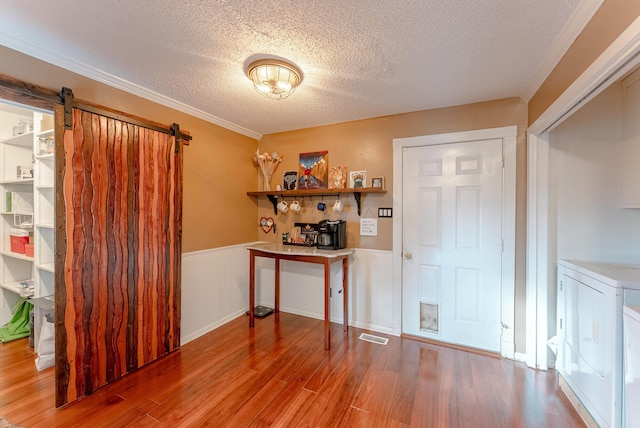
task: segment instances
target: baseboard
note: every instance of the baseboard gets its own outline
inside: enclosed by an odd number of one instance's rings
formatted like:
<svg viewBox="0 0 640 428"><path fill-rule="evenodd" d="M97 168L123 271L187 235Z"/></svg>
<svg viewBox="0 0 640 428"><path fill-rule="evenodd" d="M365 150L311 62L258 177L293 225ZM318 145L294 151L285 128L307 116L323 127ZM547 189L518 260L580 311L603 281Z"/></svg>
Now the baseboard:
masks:
<svg viewBox="0 0 640 428"><path fill-rule="evenodd" d="M517 361L524 362L526 361L526 355L525 353L521 353L515 352L514 355L513 359Z"/></svg>
<svg viewBox="0 0 640 428"><path fill-rule="evenodd" d="M564 378L559 373L558 378L558 387L564 394L578 414L584 423L590 428L598 428L599 426L581 402L579 398L575 394Z"/></svg>
<svg viewBox="0 0 640 428"><path fill-rule="evenodd" d="M397 337L401 335L393 331L393 328L386 327L368 323L358 322L351 321L349 325L358 328L374 332L381 333Z"/></svg>
<svg viewBox="0 0 640 428"><path fill-rule="evenodd" d="M405 334L401 334L400 337L414 340L426 343L433 345L445 347L463 351L486 356L499 359L503 357L498 353L492 352L475 348L438 341L417 336Z"/></svg>
<svg viewBox="0 0 640 428"><path fill-rule="evenodd" d="M350 320L348 324L349 326L371 331L395 336L400 336L395 334L391 328L368 323L357 322ZM324 314L313 312L300 310L295 308L285 307L281 307L279 311L321 320L324 320ZM343 324L343 317L334 317L330 316L330 322L339 324Z"/></svg>
<svg viewBox="0 0 640 428"><path fill-rule="evenodd" d="M238 317L246 313L246 309L243 309L220 319L215 322L208 325L199 329L198 330L183 337L181 337L181 346L202 336L229 322Z"/></svg>

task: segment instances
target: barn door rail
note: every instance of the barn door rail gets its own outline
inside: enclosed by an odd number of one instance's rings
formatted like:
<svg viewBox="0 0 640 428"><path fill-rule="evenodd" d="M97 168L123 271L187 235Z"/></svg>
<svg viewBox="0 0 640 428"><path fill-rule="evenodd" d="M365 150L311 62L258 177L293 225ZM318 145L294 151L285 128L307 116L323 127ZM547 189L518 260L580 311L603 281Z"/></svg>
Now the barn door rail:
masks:
<svg viewBox="0 0 640 428"><path fill-rule="evenodd" d="M139 118L133 117L114 111L105 109L94 105L75 102L73 93L71 89L63 87L60 96L65 107L65 128L72 129L72 108L74 108L98 115L104 116L111 119L123 121L129 123L166 134L176 137L176 153L179 153L180 142L187 146L193 137L180 131L179 125L175 123L168 127Z"/></svg>

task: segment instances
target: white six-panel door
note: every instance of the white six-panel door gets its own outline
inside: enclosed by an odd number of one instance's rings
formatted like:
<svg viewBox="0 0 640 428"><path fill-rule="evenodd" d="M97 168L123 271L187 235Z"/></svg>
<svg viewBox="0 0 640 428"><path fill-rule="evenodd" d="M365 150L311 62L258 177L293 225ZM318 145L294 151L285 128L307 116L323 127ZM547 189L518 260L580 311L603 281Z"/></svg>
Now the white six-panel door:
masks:
<svg viewBox="0 0 640 428"><path fill-rule="evenodd" d="M403 312L403 332L409 334L455 344L497 352L501 350L501 335L502 205L503 154L502 139L489 140L416 147L407 147L403 149Z"/></svg>

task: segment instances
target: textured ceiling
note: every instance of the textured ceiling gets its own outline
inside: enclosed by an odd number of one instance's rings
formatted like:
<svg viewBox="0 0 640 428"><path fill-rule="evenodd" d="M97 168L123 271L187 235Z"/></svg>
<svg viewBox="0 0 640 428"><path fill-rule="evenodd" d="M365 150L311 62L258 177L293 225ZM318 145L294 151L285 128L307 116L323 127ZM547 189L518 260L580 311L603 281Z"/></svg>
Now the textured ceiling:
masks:
<svg viewBox="0 0 640 428"><path fill-rule="evenodd" d="M273 1L225 0L115 0L107 1L41 0L1 1L0 44L165 103L178 102L208 119L251 136L354 120L517 96L525 98L535 76L583 0L295 0ZM302 68L303 83L289 99L275 101L259 95L243 72L251 60L266 56L284 57Z"/></svg>

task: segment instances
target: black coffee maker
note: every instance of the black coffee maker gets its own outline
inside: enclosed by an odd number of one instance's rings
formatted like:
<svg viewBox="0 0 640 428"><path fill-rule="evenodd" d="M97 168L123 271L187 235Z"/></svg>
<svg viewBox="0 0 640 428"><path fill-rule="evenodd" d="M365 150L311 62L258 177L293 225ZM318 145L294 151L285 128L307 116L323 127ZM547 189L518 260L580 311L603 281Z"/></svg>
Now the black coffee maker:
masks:
<svg viewBox="0 0 640 428"><path fill-rule="evenodd" d="M317 244L318 249L330 250L334 250L346 248L346 222L343 220L323 220L319 222Z"/></svg>

